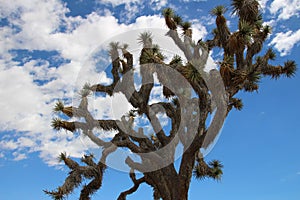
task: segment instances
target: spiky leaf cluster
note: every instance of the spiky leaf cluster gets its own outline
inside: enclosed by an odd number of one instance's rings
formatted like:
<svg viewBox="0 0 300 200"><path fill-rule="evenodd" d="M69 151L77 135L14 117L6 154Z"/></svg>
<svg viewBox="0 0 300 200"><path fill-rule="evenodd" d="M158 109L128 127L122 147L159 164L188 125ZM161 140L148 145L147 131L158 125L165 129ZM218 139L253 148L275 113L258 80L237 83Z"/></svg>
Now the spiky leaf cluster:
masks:
<svg viewBox="0 0 300 200"><path fill-rule="evenodd" d="M227 10L227 8L226 8L222 5L218 5L220 6L217 6L211 10L211 14L215 16L219 16L224 15L224 14Z"/></svg>
<svg viewBox="0 0 300 200"><path fill-rule="evenodd" d="M201 160L198 160L196 165L195 166L193 173L195 177L195 178L200 179L211 178L218 181L221 180L223 173L222 169L223 167L223 166L220 161L216 160L215 160L208 162L208 165L203 159L199 159Z"/></svg>
<svg viewBox="0 0 300 200"><path fill-rule="evenodd" d="M93 160L93 155L84 155L81 159L82 162L86 164L86 166L80 166L77 162L73 160L64 153L61 153L59 157L59 161L64 163L70 170L69 176L65 180L64 184L55 190L49 191L44 189L44 192L56 200L60 200L64 199L73 192L75 188L79 187L84 179L93 179L88 185L84 185L81 194L80 199L90 200L90 196L101 186L102 182L102 176L104 171L106 167L102 164L97 165Z"/></svg>
<svg viewBox="0 0 300 200"><path fill-rule="evenodd" d="M230 103L229 108L231 109L233 107L237 109L238 110L242 110L243 106L243 103L241 99L236 98L232 98L231 100L230 98Z"/></svg>
<svg viewBox="0 0 300 200"><path fill-rule="evenodd" d="M186 79L192 83L196 83L200 81L202 78L200 72L191 64L189 62L186 66L182 66L179 70Z"/></svg>
<svg viewBox="0 0 300 200"><path fill-rule="evenodd" d="M170 63L168 64L172 67L181 66L183 63L182 59L179 55L175 55L175 57L174 55Z"/></svg>

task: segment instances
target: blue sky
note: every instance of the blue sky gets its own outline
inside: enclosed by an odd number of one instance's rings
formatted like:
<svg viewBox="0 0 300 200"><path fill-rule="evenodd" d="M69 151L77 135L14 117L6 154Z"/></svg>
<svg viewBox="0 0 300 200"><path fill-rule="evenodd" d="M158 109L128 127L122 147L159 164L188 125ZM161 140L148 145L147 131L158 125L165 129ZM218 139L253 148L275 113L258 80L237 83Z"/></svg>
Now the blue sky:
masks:
<svg viewBox="0 0 300 200"><path fill-rule="evenodd" d="M86 81L78 78L78 73L83 77L88 77L91 82L101 79L101 83L110 83L110 77L104 72L97 74L82 68L93 63L89 58L92 51L113 38L132 30L141 30L153 28L166 30L160 9L169 6L186 19L193 22L194 33L196 37L211 38L210 32L214 27L214 19L208 13L214 6L221 4L229 7L230 1L210 0L205 1L197 0L160 1L116 0L69 0L65 1L53 0L24 0L6 1L0 0L0 98L0 178L0 198L4 200L14 200L51 199L42 192L43 189L53 189L62 184L67 174L67 170L57 163L56 157L64 151L76 158L96 146L86 139L69 133L53 131L50 126L53 105L57 99L63 99L68 104L79 102L74 89ZM243 111L232 111L226 121L220 137L212 151L208 154L207 159L220 159L225 166L223 179L219 182L208 180L201 181L193 180L189 195L191 200L201 199L262 200L295 200L300 198L300 160L299 156L300 150L299 106L300 94L299 90L300 80L298 73L293 79L280 78L276 81L263 77L259 92L248 94L240 93L244 106ZM277 55L276 63L281 64L290 59L300 63L300 26L299 22L300 12L300 2L296 0L260 0L265 21L273 27L273 32L266 42L266 47L273 47ZM104 178L104 184L101 190L94 195L94 199L116 199L118 192L129 188L131 184L127 174L113 169L108 169ZM120 102L118 98L113 100L101 97L92 100L98 117L109 117L112 111L107 109L113 101ZM152 199L151 188L143 185L136 194L132 195L127 199ZM229 24L232 30L236 29L235 18L228 15ZM73 193L68 199L77 199L78 193ZM123 109L112 112L122 113ZM218 58L214 53L211 57Z"/></svg>

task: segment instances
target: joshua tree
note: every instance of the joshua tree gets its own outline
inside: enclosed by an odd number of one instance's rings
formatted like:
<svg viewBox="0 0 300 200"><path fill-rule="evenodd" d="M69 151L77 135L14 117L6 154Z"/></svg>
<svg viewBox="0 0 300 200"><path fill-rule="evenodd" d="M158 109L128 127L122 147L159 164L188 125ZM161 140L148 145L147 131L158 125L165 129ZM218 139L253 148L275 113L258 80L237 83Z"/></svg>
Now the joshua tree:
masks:
<svg viewBox="0 0 300 200"><path fill-rule="evenodd" d="M261 76L268 76L277 80L280 76L293 77L296 70L296 65L294 61L286 61L283 66L274 66L268 63L276 57L272 49L261 52L264 42L271 31L270 27L263 24L257 0L232 0L232 12L237 15L238 30L232 33L227 25L224 14L226 10L224 6L218 6L210 12L216 16L216 28L213 32L213 38L205 41L199 38L197 43L193 42L191 23L185 22L168 7L162 12L169 30L166 37L170 37L183 53L184 57L175 55L171 61L167 62L158 45L153 44L152 33L146 32L141 34L139 40L143 46L139 58L140 75L142 82L140 89L136 89L134 83L134 75L133 54L127 50L127 45L122 46L117 42L110 44L109 54L112 62L111 69L113 81L110 85L92 85L86 84L81 91L81 102L78 107L70 106L66 107L60 100L56 105L54 111L61 112L70 118L75 117L85 119L71 122L56 118L52 122L53 128L58 130L62 129L83 134L100 147L102 147L102 157L96 162L92 155L86 155L82 157L83 166L63 153L59 157L70 169L69 175L62 186L53 191L44 191L55 199L63 199L75 189L80 186L83 180L91 180L87 185L83 185L80 196L81 200L90 199L92 194L100 188L106 167L106 158L119 147L126 148L140 157L140 161L135 161L129 157L124 161L131 169L129 175L134 185L126 191L120 193L118 200L125 200L126 196L135 192L143 182L153 188L153 199L174 200L187 200L190 182L193 175L198 179L209 178L219 180L222 175L222 164L216 160L206 162L202 155L202 149L206 149L215 139L225 118L233 107L240 111L243 107L242 100L234 97L240 91L252 92L258 90ZM88 98L89 93L99 93L110 96L116 93L123 93L134 109L130 111L119 120L107 120L95 119L88 109ZM214 48L219 48L224 51L223 57L217 69L205 70L209 52ZM162 95L165 99L160 102L149 104L150 93L154 87L154 73L163 87ZM134 129L134 122L140 115L148 119L154 130L153 134L147 135L142 128ZM95 129L117 132L110 141L103 140L94 134ZM181 143L183 147L183 151L179 171L176 170L174 164L176 147ZM164 113L171 121L169 133L162 127L157 113ZM207 119L215 110L216 114L211 124L207 127ZM137 180L135 172L141 172L143 176Z"/></svg>

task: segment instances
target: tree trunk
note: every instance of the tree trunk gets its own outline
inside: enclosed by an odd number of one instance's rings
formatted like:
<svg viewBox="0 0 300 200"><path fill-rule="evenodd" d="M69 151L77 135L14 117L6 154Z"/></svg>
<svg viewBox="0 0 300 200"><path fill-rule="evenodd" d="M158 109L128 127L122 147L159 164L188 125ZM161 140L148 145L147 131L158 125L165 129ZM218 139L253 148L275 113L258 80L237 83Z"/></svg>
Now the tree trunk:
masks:
<svg viewBox="0 0 300 200"><path fill-rule="evenodd" d="M144 174L146 178L146 182L152 186L153 188L157 188L157 190L161 199L166 200L187 200L188 198L188 191L190 183L190 177L189 180L188 180L181 178L180 177L176 171L173 164L169 166L164 168L153 172L150 172L146 174Z"/></svg>
<svg viewBox="0 0 300 200"><path fill-rule="evenodd" d="M181 180L177 178L172 180L171 179L170 187L168 188L170 192L170 197L172 198L161 198L164 200L187 200L188 198L188 188L186 188L186 183L185 183ZM189 182L188 185L189 187Z"/></svg>
<svg viewBox="0 0 300 200"><path fill-rule="evenodd" d="M173 194L172 195L172 199L181 200L187 200L188 198L188 188L186 188L184 187L185 183L184 185L180 184L179 183L178 187L174 187L174 191L175 190Z"/></svg>

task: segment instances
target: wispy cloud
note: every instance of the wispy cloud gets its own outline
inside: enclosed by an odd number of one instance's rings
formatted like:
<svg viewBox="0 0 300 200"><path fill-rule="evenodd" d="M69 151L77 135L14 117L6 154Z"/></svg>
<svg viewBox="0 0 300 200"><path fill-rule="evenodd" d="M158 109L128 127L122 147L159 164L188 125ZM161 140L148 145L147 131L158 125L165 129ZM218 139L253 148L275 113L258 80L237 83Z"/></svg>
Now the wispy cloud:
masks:
<svg viewBox="0 0 300 200"><path fill-rule="evenodd" d="M272 14L278 14L278 19L286 20L293 16L299 16L300 6L300 1L298 0L274 0L271 4L269 10L271 13ZM265 2L267 0L262 0L262 2Z"/></svg>
<svg viewBox="0 0 300 200"><path fill-rule="evenodd" d="M159 10L166 6L168 2L168 0L150 0L150 5L153 10Z"/></svg>
<svg viewBox="0 0 300 200"><path fill-rule="evenodd" d="M140 0L96 0L99 2L105 4L110 4L114 6L116 6L124 4L133 4L139 1Z"/></svg>
<svg viewBox="0 0 300 200"><path fill-rule="evenodd" d="M5 157L4 153L0 152L0 158L4 158Z"/></svg>
<svg viewBox="0 0 300 200"><path fill-rule="evenodd" d="M27 155L23 153L14 152L13 154L15 162L16 161L18 161L23 160L27 158Z"/></svg>
<svg viewBox="0 0 300 200"><path fill-rule="evenodd" d="M169 0L152 0L148 1L142 0L97 0L98 3L106 5L110 5L114 7L120 6L124 6L124 9L120 11L120 21L123 22L127 23L133 20L138 16L139 16L141 12L140 11L147 7L155 11L161 10L161 9L167 5L168 1Z"/></svg>
<svg viewBox="0 0 300 200"><path fill-rule="evenodd" d="M266 8L267 2L270 0L258 0L258 1L260 4L261 8L263 11L264 12Z"/></svg>
<svg viewBox="0 0 300 200"><path fill-rule="evenodd" d="M295 32L291 31L276 33L275 37L272 40L269 45L271 45L275 47L280 53L281 56L285 56L285 55L289 54L292 49L300 40L300 29L296 31Z"/></svg>

